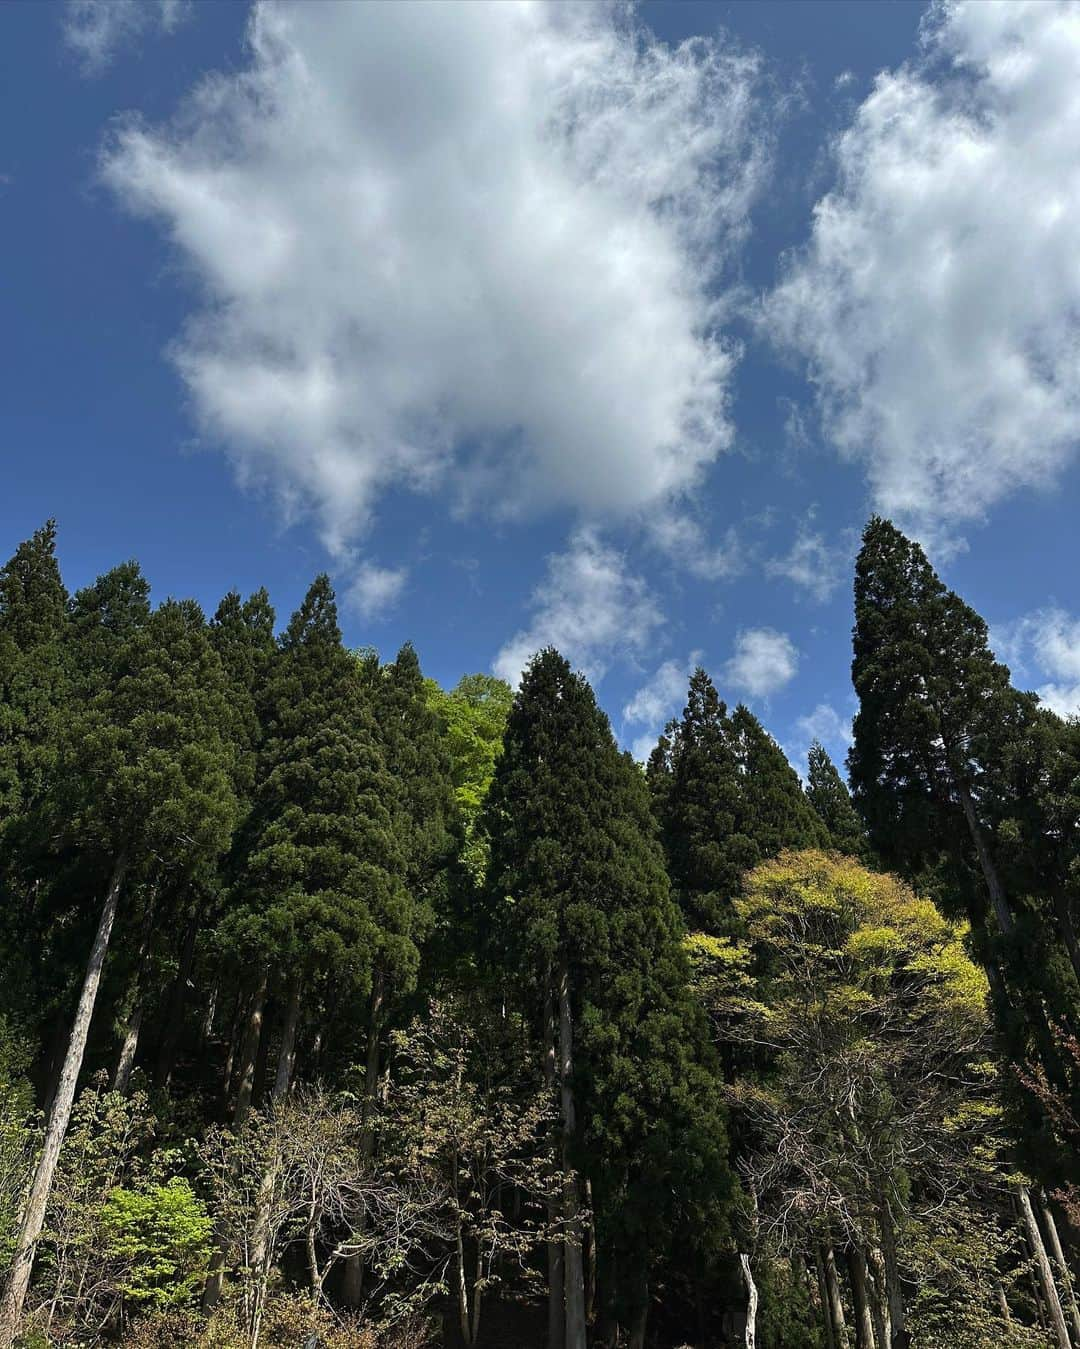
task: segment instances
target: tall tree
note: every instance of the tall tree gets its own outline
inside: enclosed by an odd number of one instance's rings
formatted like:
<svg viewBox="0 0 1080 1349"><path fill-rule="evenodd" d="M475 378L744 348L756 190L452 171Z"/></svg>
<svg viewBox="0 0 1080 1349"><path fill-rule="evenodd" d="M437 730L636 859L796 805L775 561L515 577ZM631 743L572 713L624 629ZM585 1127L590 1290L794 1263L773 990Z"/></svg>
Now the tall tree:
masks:
<svg viewBox="0 0 1080 1349"><path fill-rule="evenodd" d="M680 721L671 723L649 761L648 775L674 889L689 925L716 932L729 931L733 920L732 904L745 873L763 859L776 855L782 848L818 846L827 841L824 827L806 800L796 775L780 748L746 707L740 705L729 715L709 676L699 668L691 678L686 708Z"/></svg>
<svg viewBox="0 0 1080 1349"><path fill-rule="evenodd" d="M676 1226L671 1210L678 1197L689 1207L683 1180L725 1177L722 1113L700 1108L711 1097L695 1056L681 921L672 901L641 772L617 747L589 686L556 651L548 649L532 660L514 700L484 819L491 839L490 896L511 969L529 972L531 1003L543 1050L557 1066L563 1154L563 1297L566 1349L583 1349L586 1331L581 1216L584 1178L592 1179L599 1246L610 1256L618 1252L619 1299L633 1326L632 1341L643 1342L651 1245ZM710 1192L724 1193L723 1179Z"/></svg>
<svg viewBox="0 0 1080 1349"><path fill-rule="evenodd" d="M807 799L825 826L831 846L836 850L851 856L862 856L866 849L865 829L853 805L848 788L824 747L815 739L808 753L808 776L806 790Z"/></svg>
<svg viewBox="0 0 1080 1349"><path fill-rule="evenodd" d="M59 1153L69 1121L102 972L124 883L131 876L152 877L166 867L177 873L212 865L227 845L235 820L236 805L230 775L232 748L227 732L229 718L223 670L207 639L203 615L193 603L169 601L122 645L110 681L72 722L58 774L56 809L58 824L83 851L98 858L108 882L58 1085L47 1120L44 1142L24 1208L15 1254L0 1313L0 1346L9 1349L16 1336Z"/></svg>

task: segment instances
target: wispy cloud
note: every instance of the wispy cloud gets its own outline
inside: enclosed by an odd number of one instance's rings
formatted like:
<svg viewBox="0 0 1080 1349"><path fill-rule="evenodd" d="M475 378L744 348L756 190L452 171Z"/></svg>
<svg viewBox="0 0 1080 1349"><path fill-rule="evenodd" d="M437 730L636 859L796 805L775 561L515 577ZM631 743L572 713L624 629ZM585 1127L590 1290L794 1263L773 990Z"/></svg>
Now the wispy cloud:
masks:
<svg viewBox="0 0 1080 1349"><path fill-rule="evenodd" d="M76 57L84 74L88 76L100 75L110 65L121 48L137 43L149 34L168 35L193 13L193 0L67 0L63 18L63 35L65 43Z"/></svg>
<svg viewBox="0 0 1080 1349"><path fill-rule="evenodd" d="M1041 699L1051 710L1064 717L1080 716L1080 620L1058 606L1049 606L1037 610L1012 623L995 627L991 634L991 641L997 655L1011 666L1015 683L1033 682Z"/></svg>
<svg viewBox="0 0 1080 1349"><path fill-rule="evenodd" d="M547 576L532 595L532 617L528 626L514 635L501 649L492 665L496 674L515 685L530 657L544 647L553 646L593 681L601 680L613 659L639 657L648 647L664 620L655 597L643 579L629 572L623 554L603 543L595 529L582 528L571 539L567 551L548 558Z"/></svg>
<svg viewBox="0 0 1080 1349"><path fill-rule="evenodd" d="M635 758L644 761L651 751L663 726L685 704L689 679L693 671L702 662L702 651L693 651L684 662L673 659L663 662L646 682L638 688L625 705L622 713L624 725L646 727L646 730L634 737L632 749Z"/></svg>

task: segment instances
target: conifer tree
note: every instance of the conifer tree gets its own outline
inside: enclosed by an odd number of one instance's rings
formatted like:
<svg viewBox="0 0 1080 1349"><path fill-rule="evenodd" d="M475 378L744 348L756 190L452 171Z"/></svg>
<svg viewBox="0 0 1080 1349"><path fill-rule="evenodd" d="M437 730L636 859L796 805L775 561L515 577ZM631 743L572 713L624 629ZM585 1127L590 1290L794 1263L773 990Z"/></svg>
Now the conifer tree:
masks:
<svg viewBox="0 0 1080 1349"><path fill-rule="evenodd" d="M491 839L490 894L511 970L528 972L531 1003L547 1060L557 1066L565 1179L562 1218L567 1235L562 1262L565 1349L582 1349L586 1341L581 1221L582 1176L592 1178L598 1242L609 1256L619 1249L619 1294L636 1327L634 1341L643 1333L650 1240L662 1242L675 1194L684 1194L680 1178L724 1172L722 1112L701 1108L712 1097L696 1063L680 920L669 889L640 770L617 750L609 726L588 685L555 650L541 652L525 672L508 721L505 743L489 795L485 821Z"/></svg>
<svg viewBox="0 0 1080 1349"><path fill-rule="evenodd" d="M163 868L189 875L214 864L227 845L235 822L226 687L220 662L208 643L203 616L194 603L169 601L122 644L110 679L71 724L59 768L55 806L58 823L80 850L98 859L109 878L60 1077L47 1122L44 1142L24 1209L15 1253L0 1313L0 1347L10 1349L18 1328L60 1148L68 1124L102 972L124 883L130 877L151 878Z"/></svg>
<svg viewBox="0 0 1080 1349"><path fill-rule="evenodd" d="M851 800L850 792L824 747L815 739L808 752L808 776L806 794L808 800L827 830L831 847L835 850L853 857L863 856L866 848L865 830Z"/></svg>
<svg viewBox="0 0 1080 1349"><path fill-rule="evenodd" d="M63 642L67 599L55 557L55 522L50 520L19 548L0 571L0 843L6 824L30 809L47 784L55 761L57 720L66 696L63 662Z"/></svg>
<svg viewBox="0 0 1080 1349"><path fill-rule="evenodd" d="M733 921L731 906L744 874L762 860L777 855L783 848L821 846L826 840L824 829L802 792L798 778L779 747L749 710L741 705L729 715L709 676L699 668L691 678L687 705L680 720L671 724L649 761L648 776L673 886L689 925L716 932L729 932Z"/></svg>
<svg viewBox="0 0 1080 1349"><path fill-rule="evenodd" d="M90 585L76 592L70 608L71 658L73 679L82 696L91 696L109 678L120 648L135 631L147 623L151 613L149 584L136 561L126 561L100 576Z"/></svg>

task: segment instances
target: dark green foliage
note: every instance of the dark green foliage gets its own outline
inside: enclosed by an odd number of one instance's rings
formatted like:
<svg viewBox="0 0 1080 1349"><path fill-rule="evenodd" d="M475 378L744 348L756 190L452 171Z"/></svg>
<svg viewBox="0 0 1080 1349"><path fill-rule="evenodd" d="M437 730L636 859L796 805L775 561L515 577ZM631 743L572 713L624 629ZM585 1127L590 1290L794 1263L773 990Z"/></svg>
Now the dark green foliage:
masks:
<svg viewBox="0 0 1080 1349"><path fill-rule="evenodd" d="M680 721L671 723L649 761L648 776L672 882L689 926L719 932L731 930L731 903L747 870L786 847L815 847L827 843L826 831L804 796L797 776L778 746L748 709L740 705L729 715L709 676L699 667L690 682L687 705Z"/></svg>
<svg viewBox="0 0 1080 1349"><path fill-rule="evenodd" d="M54 770L59 718L68 693L62 659L62 643L67 599L55 557L55 522L49 521L17 550L0 572L0 848L6 823L35 807Z"/></svg>
<svg viewBox="0 0 1080 1349"><path fill-rule="evenodd" d="M284 634L265 689L266 737L259 754L259 779L240 885L241 903L224 922L221 937L233 954L272 967L283 976L329 980L354 993L369 988L372 968L380 960L392 965L406 979L416 970L417 956L411 933L411 907L403 881L404 861L393 827L397 788L388 771L353 659L342 645L333 592L325 575L315 580Z"/></svg>
<svg viewBox="0 0 1080 1349"><path fill-rule="evenodd" d="M684 1240L703 1240L707 1226L719 1237L729 1192L722 1111L711 1074L703 1066L701 1025L688 994L688 970L681 944L682 924L670 893L642 774L628 756L620 754L588 684L550 649L536 657L524 676L511 711L484 818L492 845L489 881L494 920L502 934L502 961L527 983L539 1027L554 999L559 968L568 969L575 1037L575 1088L578 1112L577 1159L593 1180L599 1237L609 1256L617 1253L627 1281L622 1296L632 1300L650 1254L659 1254L678 1230Z"/></svg>
<svg viewBox="0 0 1080 1349"><path fill-rule="evenodd" d="M127 561L100 576L92 585L77 592L72 600L70 616L71 642L71 661L76 685L84 697L94 692L109 680L114 662L123 643L148 621L150 614L150 588L137 562Z"/></svg>
<svg viewBox="0 0 1080 1349"><path fill-rule="evenodd" d="M827 830L831 848L851 856L864 856L867 847L864 827L852 803L849 790L824 747L815 740L808 751L808 777L806 789L807 798Z"/></svg>

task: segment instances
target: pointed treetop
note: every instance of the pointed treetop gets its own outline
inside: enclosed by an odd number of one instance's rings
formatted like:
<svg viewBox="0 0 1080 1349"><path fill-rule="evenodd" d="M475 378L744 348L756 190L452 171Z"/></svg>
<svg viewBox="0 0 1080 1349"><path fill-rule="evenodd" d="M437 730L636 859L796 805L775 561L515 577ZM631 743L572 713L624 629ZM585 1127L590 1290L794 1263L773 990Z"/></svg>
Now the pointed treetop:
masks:
<svg viewBox="0 0 1080 1349"><path fill-rule="evenodd" d="M300 645L307 645L321 642L336 646L341 644L341 632L339 626L335 594L327 573L320 573L311 584L300 606L293 615L282 638L282 647L287 650Z"/></svg>
<svg viewBox="0 0 1080 1349"><path fill-rule="evenodd" d="M805 795L827 830L833 849L852 856L863 856L866 850L865 830L853 805L848 788L827 752L819 741L814 740L808 753L808 779Z"/></svg>
<svg viewBox="0 0 1080 1349"><path fill-rule="evenodd" d="M57 636L64 622L67 599L55 555L56 525L51 518L27 540L20 544L13 555L0 571L0 631L6 632L21 650L29 650Z"/></svg>

